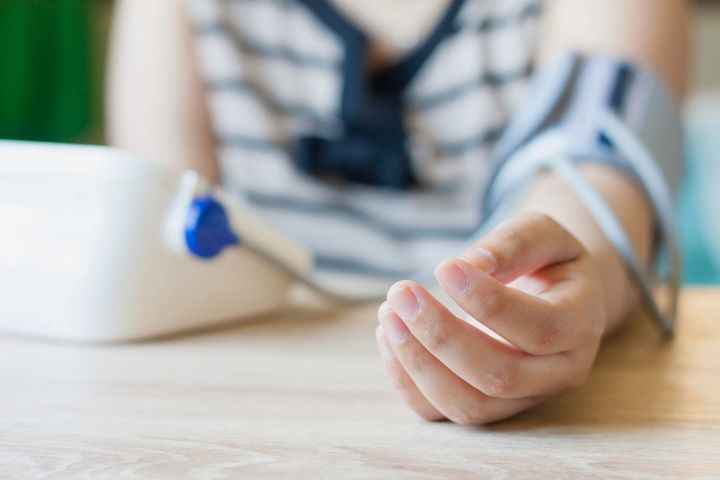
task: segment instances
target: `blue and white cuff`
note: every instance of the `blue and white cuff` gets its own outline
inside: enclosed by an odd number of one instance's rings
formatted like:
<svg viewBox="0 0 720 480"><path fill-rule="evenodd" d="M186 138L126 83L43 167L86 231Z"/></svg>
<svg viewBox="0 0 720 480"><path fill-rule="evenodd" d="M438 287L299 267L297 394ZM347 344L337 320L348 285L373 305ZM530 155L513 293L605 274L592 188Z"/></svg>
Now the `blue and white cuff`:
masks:
<svg viewBox="0 0 720 480"><path fill-rule="evenodd" d="M529 101L515 117L496 146L492 160L492 173L485 190L484 207L488 225L492 224L509 213L527 185L539 171L554 171L565 179L584 203L624 262L652 316L665 335L671 335L674 330L681 273L681 262L675 227L673 197L682 179L684 144L680 112L676 101L657 75L650 68L607 57L584 57L568 54L541 70L535 78L528 94ZM578 170L577 165L589 162L609 165L626 173L642 187L654 210L656 218L656 262L650 272L641 262L620 222L603 198ZM667 304L663 306L656 288L662 284L667 287Z"/></svg>

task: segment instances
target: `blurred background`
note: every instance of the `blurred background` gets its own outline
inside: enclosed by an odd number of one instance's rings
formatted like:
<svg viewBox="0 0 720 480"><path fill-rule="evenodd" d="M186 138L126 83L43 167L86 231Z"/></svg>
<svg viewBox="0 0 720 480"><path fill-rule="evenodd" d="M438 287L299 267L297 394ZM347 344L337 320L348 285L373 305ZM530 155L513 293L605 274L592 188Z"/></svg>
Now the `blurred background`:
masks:
<svg viewBox="0 0 720 480"><path fill-rule="evenodd" d="M76 0L52 1L4 0L0 3L0 138L60 142L103 143L103 78L106 48L111 16L112 0ZM720 119L720 1L705 0L696 2L694 16L694 45L693 92L686 105L686 122L688 138L688 160L687 177L678 202L679 215L685 261L685 277L688 282L696 284L720 284L720 217L712 207L720 205Z"/></svg>

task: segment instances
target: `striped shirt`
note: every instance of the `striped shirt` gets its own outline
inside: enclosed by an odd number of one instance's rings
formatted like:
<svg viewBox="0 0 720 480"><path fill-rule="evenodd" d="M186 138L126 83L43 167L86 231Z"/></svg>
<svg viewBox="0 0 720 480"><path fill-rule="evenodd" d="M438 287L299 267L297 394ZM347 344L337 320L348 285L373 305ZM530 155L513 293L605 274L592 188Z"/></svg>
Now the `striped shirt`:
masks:
<svg viewBox="0 0 720 480"><path fill-rule="evenodd" d="M543 0L453 0L430 34L412 51L388 67L372 73L365 64L368 41L364 33L327 0L185 0L196 32L197 52L216 138L223 186L262 218L313 250L318 273L330 278L372 277L385 279L403 277L458 252L483 221L481 200L488 171L487 154L523 98L533 67ZM355 131L372 131L369 158L377 145L403 133L399 142L407 157L413 183L399 189L313 174L298 165L297 141L306 138L336 141ZM386 168L385 157L379 157L379 172ZM387 129L380 120L390 118Z"/></svg>

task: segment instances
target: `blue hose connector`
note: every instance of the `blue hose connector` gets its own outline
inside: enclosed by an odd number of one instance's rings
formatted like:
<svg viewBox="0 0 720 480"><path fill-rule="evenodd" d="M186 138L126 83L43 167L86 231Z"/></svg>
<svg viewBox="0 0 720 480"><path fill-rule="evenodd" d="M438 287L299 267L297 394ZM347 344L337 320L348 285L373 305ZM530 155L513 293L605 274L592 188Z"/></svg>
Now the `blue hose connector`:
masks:
<svg viewBox="0 0 720 480"><path fill-rule="evenodd" d="M195 256L207 260L215 258L226 248L239 245L241 239L232 229L224 206L210 195L206 195L194 199L187 214L184 230L186 244L189 251Z"/></svg>

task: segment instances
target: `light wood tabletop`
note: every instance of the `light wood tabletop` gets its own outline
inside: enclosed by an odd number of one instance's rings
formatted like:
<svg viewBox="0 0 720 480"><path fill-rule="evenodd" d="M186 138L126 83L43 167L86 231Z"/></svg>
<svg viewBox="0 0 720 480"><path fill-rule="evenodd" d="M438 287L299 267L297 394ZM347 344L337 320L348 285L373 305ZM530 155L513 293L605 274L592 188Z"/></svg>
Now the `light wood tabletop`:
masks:
<svg viewBox="0 0 720 480"><path fill-rule="evenodd" d="M680 328L674 342L663 342L646 319L633 319L604 344L590 380L579 390L508 421L481 428L420 421L400 403L384 374L374 345L375 310L369 307L334 315L294 314L156 342L93 347L50 344L18 338L0 338L0 477L11 479L40 478L172 478L316 479L529 478L720 478L720 290L694 290L684 293Z"/></svg>

